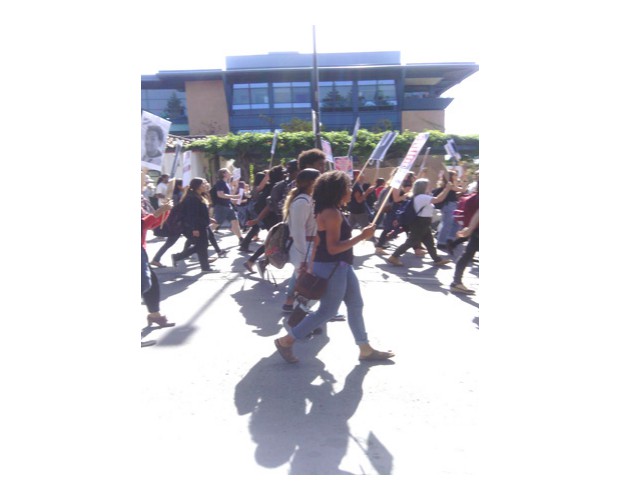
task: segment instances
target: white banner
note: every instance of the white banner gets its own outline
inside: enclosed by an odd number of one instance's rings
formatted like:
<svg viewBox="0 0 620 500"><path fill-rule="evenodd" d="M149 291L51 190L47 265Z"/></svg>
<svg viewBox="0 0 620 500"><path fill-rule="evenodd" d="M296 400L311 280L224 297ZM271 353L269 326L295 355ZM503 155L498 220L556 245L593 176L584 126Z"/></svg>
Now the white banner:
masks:
<svg viewBox="0 0 620 500"><path fill-rule="evenodd" d="M391 187L398 189L411 168L424 145L427 141L430 135L429 133L419 133L412 143L406 155L390 183Z"/></svg>
<svg viewBox="0 0 620 500"><path fill-rule="evenodd" d="M325 139L321 139L321 141L322 149L326 156L326 160L333 164L334 160L330 143L326 140Z"/></svg>
<svg viewBox="0 0 620 500"><path fill-rule="evenodd" d="M188 186L192 178L191 173L191 151L187 151L183 153L183 158L182 181L182 186L184 187Z"/></svg>

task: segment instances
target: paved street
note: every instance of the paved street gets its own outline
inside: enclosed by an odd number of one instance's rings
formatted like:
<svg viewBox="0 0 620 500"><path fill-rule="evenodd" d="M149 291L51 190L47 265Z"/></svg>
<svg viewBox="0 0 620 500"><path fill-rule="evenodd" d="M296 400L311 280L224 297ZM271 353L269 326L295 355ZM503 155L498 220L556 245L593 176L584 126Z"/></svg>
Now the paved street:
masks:
<svg viewBox="0 0 620 500"><path fill-rule="evenodd" d="M236 238L224 228L218 236L222 249L229 249L228 255L212 264L223 272L199 276L198 260L186 260L187 267L156 269L162 288L162 311L177 326L143 331L143 340L156 340L156 345L140 349L141 403L149 449L142 450L146 460L155 464L165 459L168 479L207 472L215 476L233 471L240 477L306 474L395 475L423 478L466 480L473 475L472 455L476 437L479 375L475 361L480 350L477 296L453 295L449 290L454 264L438 269L430 266L430 258L419 259L410 250L402 259L406 267L396 268L374 253L374 245L368 241L355 246L355 264L365 303L365 320L372 347L397 352L392 364L368 364L357 361L357 348L346 322L328 322L326 332L294 347L300 363L289 366L276 351L272 341L283 333L286 316L281 313L286 281L293 267L271 271L271 283L247 272L242 265L249 255L236 252ZM478 289L478 267L475 263L464 275L465 285ZM147 251L151 259L164 240L153 238L151 232ZM145 328L146 308L142 305L136 316L136 331ZM171 255L183 246L183 238L161 258L163 263L171 267Z"/></svg>

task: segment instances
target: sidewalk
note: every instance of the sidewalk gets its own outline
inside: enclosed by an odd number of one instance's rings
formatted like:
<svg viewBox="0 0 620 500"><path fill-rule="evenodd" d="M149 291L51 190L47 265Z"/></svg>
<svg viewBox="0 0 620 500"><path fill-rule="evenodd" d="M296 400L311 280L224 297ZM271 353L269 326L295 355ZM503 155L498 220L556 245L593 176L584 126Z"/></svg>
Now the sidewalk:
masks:
<svg viewBox="0 0 620 500"><path fill-rule="evenodd" d="M236 477L298 474L411 475L428 478L468 480L472 473L472 446L475 439L478 376L475 361L479 348L477 296L454 295L448 290L455 264L435 269L428 257L421 259L410 251L401 258L406 267L395 267L376 254L370 241L355 246L355 264L365 303L365 321L371 344L378 349L396 351L392 364L369 364L357 362L357 350L346 321L327 323L324 334L295 345L300 362L289 366L276 351L272 341L285 331L286 316L281 313L286 283L293 266L270 270L272 282L261 280L258 274L249 274L242 265L250 255L236 252L236 238L226 228L217 236L221 247L229 254L211 264L222 273L201 275L197 260L186 260L187 267L155 269L162 288L162 311L177 326L149 331L143 340L156 340L156 345L142 349L140 370L144 381L141 399L149 446L143 454L154 465L169 455L175 458L165 481L209 470L209 475L235 473ZM463 282L476 291L478 287L478 266L467 268ZM183 247L183 238L162 257L162 263L171 266L171 255ZM165 240L147 238L150 259ZM146 308L142 305L137 318L137 330L145 327Z"/></svg>

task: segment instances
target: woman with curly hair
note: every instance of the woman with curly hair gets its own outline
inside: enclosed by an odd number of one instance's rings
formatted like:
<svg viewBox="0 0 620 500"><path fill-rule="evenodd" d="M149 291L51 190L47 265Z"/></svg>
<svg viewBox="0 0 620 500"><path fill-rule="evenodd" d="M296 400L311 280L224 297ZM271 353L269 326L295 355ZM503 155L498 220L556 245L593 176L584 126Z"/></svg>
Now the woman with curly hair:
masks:
<svg viewBox="0 0 620 500"><path fill-rule="evenodd" d="M347 174L341 171L329 171L320 175L316 181L313 192L317 229L315 240L316 249L311 271L315 275L325 278L329 277L327 289L316 312L309 313L301 322L291 329L291 333L275 340L276 349L287 362L295 364L298 360L293 353L293 345L296 340L302 339L336 315L340 304L344 301L347 308L347 320L359 350L359 359L365 361L385 360L395 355L391 351L385 352L377 351L370 346L363 318L363 302L359 282L353 269L353 246L373 236L376 226L371 224L363 228L361 233L352 238L351 227L342 213L342 207L346 207L351 198L351 181Z"/></svg>

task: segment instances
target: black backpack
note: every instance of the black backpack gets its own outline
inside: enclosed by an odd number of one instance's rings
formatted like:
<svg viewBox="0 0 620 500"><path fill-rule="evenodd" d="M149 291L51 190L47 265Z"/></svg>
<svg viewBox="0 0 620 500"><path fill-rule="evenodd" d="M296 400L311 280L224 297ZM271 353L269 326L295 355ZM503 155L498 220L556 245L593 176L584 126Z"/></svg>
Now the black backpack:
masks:
<svg viewBox="0 0 620 500"><path fill-rule="evenodd" d="M413 224L419 213L424 207L423 207L415 213L414 206L414 197L412 197L404 204L405 205L396 211L396 217L398 224L407 230L411 228Z"/></svg>
<svg viewBox="0 0 620 500"><path fill-rule="evenodd" d="M185 229L184 226L182 204L182 202L173 206L163 226L159 225L153 231L154 234L159 237L171 237L181 235Z"/></svg>

